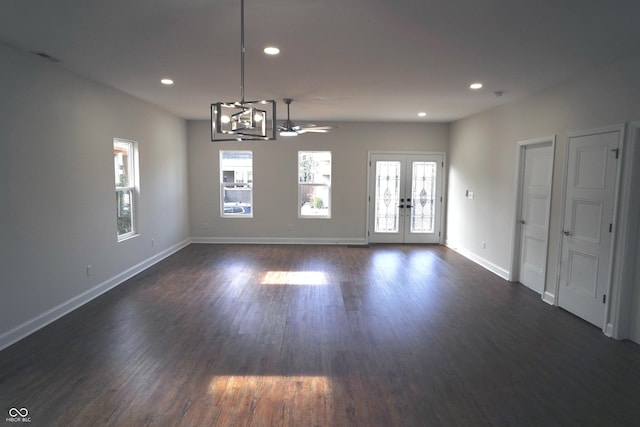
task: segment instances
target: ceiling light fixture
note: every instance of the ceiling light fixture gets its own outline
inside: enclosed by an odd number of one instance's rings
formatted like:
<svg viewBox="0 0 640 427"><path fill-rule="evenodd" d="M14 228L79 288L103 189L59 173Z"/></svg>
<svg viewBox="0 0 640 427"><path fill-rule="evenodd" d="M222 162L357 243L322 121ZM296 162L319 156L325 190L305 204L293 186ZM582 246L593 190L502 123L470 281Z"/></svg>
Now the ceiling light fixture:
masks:
<svg viewBox="0 0 640 427"><path fill-rule="evenodd" d="M473 90L478 90L482 88L483 86L483 84L479 82L475 82L475 83L470 84L469 88Z"/></svg>
<svg viewBox="0 0 640 427"><path fill-rule="evenodd" d="M424 117L428 114L425 112L419 112L418 115L420 117Z"/></svg>
<svg viewBox="0 0 640 427"><path fill-rule="evenodd" d="M245 52L244 37L244 0L241 0L241 101L211 103L211 141L237 141L270 140L276 139L276 132L275 119L276 113L275 100L245 101L244 67L244 56Z"/></svg>
<svg viewBox="0 0 640 427"><path fill-rule="evenodd" d="M164 77L161 81L162 84L167 85L173 85L174 83L175 82L171 79L165 78Z"/></svg>
<svg viewBox="0 0 640 427"><path fill-rule="evenodd" d="M264 48L264 53L268 55L276 55L280 53L280 49L276 47L271 46Z"/></svg>

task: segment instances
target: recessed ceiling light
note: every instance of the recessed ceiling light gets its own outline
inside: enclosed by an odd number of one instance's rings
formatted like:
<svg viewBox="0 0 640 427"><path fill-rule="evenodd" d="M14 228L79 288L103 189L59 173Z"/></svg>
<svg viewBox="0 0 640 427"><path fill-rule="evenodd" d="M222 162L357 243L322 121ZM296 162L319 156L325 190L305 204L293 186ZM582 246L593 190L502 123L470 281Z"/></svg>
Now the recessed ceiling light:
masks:
<svg viewBox="0 0 640 427"><path fill-rule="evenodd" d="M424 117L428 114L425 112L419 112L418 115L420 117Z"/></svg>
<svg viewBox="0 0 640 427"><path fill-rule="evenodd" d="M482 88L483 86L483 84L479 82L475 82L475 83L470 84L469 88L473 90L477 90Z"/></svg>
<svg viewBox="0 0 640 427"><path fill-rule="evenodd" d="M276 47L271 46L269 47L264 48L264 53L270 55L276 55L280 53L280 49Z"/></svg>
<svg viewBox="0 0 640 427"><path fill-rule="evenodd" d="M165 85L173 85L174 83L175 82L171 79L165 78L161 80L161 83Z"/></svg>

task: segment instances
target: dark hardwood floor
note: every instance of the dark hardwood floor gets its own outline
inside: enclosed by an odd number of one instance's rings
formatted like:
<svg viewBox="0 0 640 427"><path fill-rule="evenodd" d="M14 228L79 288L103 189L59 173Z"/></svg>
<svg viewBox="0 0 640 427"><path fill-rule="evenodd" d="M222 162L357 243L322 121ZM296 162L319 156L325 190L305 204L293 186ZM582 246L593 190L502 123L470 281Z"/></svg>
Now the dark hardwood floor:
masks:
<svg viewBox="0 0 640 427"><path fill-rule="evenodd" d="M9 408L28 408L32 426L211 426L284 426L592 425L613 426L640 425L640 345L607 339L600 330L562 310L545 304L535 293L518 284L510 284L446 248L435 246L377 246L362 249L337 246L192 245L97 299L0 353L0 425L18 425L7 421Z"/></svg>

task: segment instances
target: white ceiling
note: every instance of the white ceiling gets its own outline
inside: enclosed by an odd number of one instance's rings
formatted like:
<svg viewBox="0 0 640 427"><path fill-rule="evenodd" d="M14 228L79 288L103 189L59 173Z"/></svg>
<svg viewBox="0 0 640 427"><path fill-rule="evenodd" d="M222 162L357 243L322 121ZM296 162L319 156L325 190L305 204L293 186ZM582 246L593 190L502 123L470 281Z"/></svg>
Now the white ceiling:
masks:
<svg viewBox="0 0 640 427"><path fill-rule="evenodd" d="M636 52L640 47L640 1L636 0L378 0L245 0L245 99L278 99L278 119L287 116L282 97L294 98L291 110L293 120L452 121L536 92L562 82L582 72ZM44 52L60 60L59 65L90 79L118 89L188 119L208 119L211 102L240 100L240 0L1 0L0 5L0 41L28 52ZM268 57L261 50L269 44L281 48L280 56ZM483 81L485 88L476 92L467 89L472 81ZM164 76L176 80L171 88L159 84ZM429 114L423 119L416 116L421 110ZM494 96L495 91L505 91L502 97Z"/></svg>

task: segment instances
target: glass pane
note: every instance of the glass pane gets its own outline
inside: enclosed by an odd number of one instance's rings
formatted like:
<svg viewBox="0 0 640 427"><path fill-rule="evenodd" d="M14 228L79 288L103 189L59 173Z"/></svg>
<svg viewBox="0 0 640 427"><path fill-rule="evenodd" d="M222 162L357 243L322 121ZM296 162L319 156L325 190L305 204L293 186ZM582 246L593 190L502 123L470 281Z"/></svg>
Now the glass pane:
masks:
<svg viewBox="0 0 640 427"><path fill-rule="evenodd" d="M252 183L252 151L221 151L220 160L221 182L226 183Z"/></svg>
<svg viewBox="0 0 640 427"><path fill-rule="evenodd" d="M330 185L331 181L331 152L327 151L323 152L304 152L302 151L298 153L299 155L298 163L299 171L299 183L321 184Z"/></svg>
<svg viewBox="0 0 640 427"><path fill-rule="evenodd" d="M117 232L118 236L133 232L133 214L132 210L133 196L133 190L128 190L126 191L116 191L117 215Z"/></svg>
<svg viewBox="0 0 640 427"><path fill-rule="evenodd" d="M232 151L220 150L220 157L221 201L223 207L222 212L222 216L237 216L252 217L252 183L253 179L252 156L252 151Z"/></svg>
<svg viewBox="0 0 640 427"><path fill-rule="evenodd" d="M233 184L223 183L222 187L223 203L223 215L240 216L251 216L252 210L252 186L249 184Z"/></svg>
<svg viewBox="0 0 640 427"><path fill-rule="evenodd" d="M133 187L132 152L132 144L127 142L118 141L114 143L114 158L115 180L115 184L116 188L121 187Z"/></svg>
<svg viewBox="0 0 640 427"><path fill-rule="evenodd" d="M412 173L412 178L411 199L412 203L410 232L415 233L433 233L435 224L435 191L437 167L437 162L413 162Z"/></svg>
<svg viewBox="0 0 640 427"><path fill-rule="evenodd" d="M299 189L300 193L299 198L301 204L300 211L300 215L307 216L319 216L328 217L329 215L330 201L329 186L324 185L300 184Z"/></svg>
<svg viewBox="0 0 640 427"><path fill-rule="evenodd" d="M375 196L375 218L374 231L377 233L397 233L399 230L399 210L401 162L397 161L376 161Z"/></svg>

